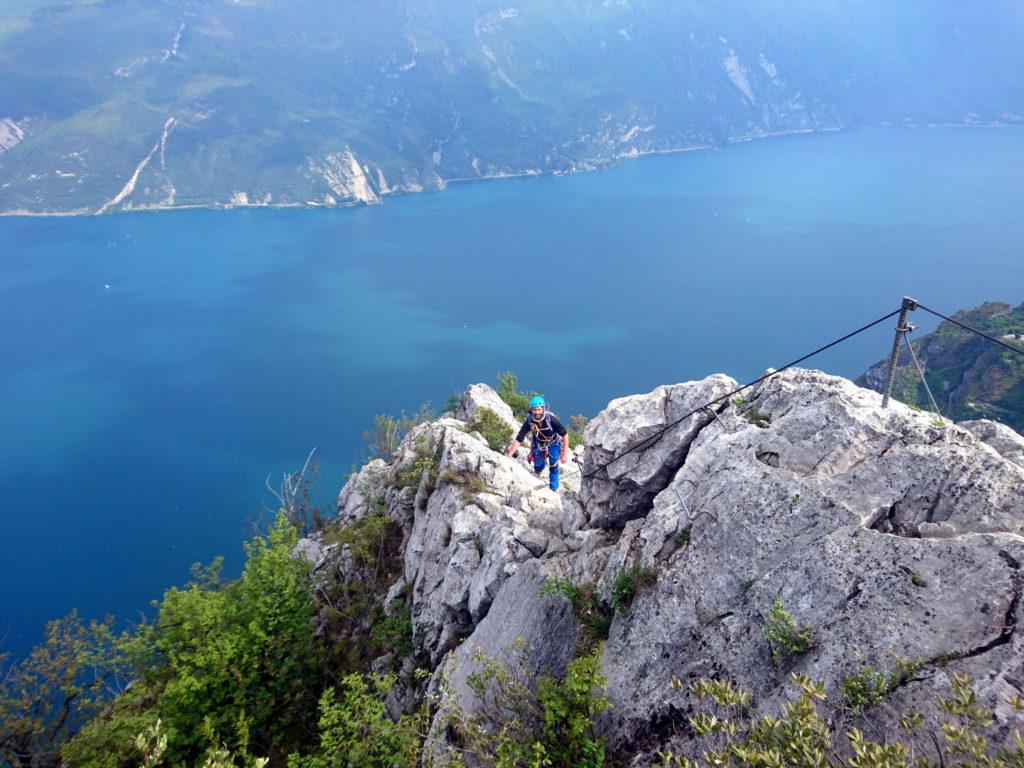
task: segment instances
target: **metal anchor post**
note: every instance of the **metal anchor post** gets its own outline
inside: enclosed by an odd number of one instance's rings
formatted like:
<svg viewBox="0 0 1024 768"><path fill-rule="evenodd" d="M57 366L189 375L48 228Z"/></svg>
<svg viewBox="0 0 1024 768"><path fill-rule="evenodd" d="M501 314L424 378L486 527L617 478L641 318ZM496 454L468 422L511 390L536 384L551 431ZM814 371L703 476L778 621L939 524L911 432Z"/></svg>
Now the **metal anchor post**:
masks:
<svg viewBox="0 0 1024 768"><path fill-rule="evenodd" d="M904 296L896 328L896 332L888 367L886 387L883 399L882 408L887 408L894 383L896 367L904 335L912 329L907 323L907 313L916 309L918 305L917 300Z"/></svg>

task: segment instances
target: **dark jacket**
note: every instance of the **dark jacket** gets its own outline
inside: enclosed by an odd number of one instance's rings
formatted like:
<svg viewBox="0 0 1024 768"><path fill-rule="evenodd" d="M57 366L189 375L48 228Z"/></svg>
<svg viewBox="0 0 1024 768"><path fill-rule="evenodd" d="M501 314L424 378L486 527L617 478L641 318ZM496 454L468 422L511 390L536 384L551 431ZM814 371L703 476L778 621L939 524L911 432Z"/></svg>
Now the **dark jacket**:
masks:
<svg viewBox="0 0 1024 768"><path fill-rule="evenodd" d="M544 415L538 423L533 420L532 415L528 415L516 437L516 441L522 443L528 433L533 433L533 446L545 446L555 442L558 438L567 434L566 428L553 413L546 411ZM534 432L534 424L538 428Z"/></svg>

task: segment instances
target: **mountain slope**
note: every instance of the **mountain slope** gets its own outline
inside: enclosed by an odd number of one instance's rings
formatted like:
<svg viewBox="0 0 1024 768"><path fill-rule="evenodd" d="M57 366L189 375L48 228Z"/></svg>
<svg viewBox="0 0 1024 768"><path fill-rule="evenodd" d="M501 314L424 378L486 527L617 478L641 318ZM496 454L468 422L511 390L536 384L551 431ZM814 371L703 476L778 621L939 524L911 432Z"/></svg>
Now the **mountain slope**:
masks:
<svg viewBox="0 0 1024 768"><path fill-rule="evenodd" d="M442 188L449 180L582 169L641 153L712 145L777 132L832 129L869 124L1016 123L1024 112L1024 91L1014 74L1024 68L1019 38L1024 12L1011 2L833 6L816 3L717 3L712 8L663 2L540 2L452 4L430 0L377 4L263 0L173 0L141 6L120 1L36 2L0 9L0 211L102 212L150 207L249 204L295 205L376 202L385 194Z"/></svg>

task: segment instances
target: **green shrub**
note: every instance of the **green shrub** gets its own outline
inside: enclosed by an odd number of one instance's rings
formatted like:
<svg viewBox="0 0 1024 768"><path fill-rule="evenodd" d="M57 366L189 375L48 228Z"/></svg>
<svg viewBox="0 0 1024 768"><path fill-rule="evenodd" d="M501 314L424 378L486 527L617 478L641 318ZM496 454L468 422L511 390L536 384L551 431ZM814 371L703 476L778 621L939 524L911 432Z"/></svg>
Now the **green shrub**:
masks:
<svg viewBox="0 0 1024 768"><path fill-rule="evenodd" d="M432 490L436 483L440 460L440 445L435 449L431 447L426 434L421 434L416 437L413 460L395 470L393 481L395 487L400 488L417 487L425 478L427 490Z"/></svg>
<svg viewBox="0 0 1024 768"><path fill-rule="evenodd" d="M422 404L416 412L407 416L403 410L398 417L388 414L376 414L374 422L374 428L363 432L363 438L370 452L370 458L392 459L402 440L409 430L418 425L434 420L438 415L431 409L431 404L427 402Z"/></svg>
<svg viewBox="0 0 1024 768"><path fill-rule="evenodd" d="M780 715L769 714L755 719L750 717L751 694L723 681L700 680L687 686L700 700L709 700L716 706L710 711L702 711L689 718L702 754L697 760L662 752L652 768L721 768L728 765L737 768L926 768L951 765L960 768L1019 768L1024 762L1024 739L1016 732L1014 746L1007 749L989 743L985 730L995 723L992 713L980 707L968 677L953 675L951 695L937 703L951 717L934 731L923 731L924 716L908 711L900 717L901 738L888 737L882 744L869 739L856 727L842 732L843 720L821 715L817 704L828 703L823 684L800 675L791 675L799 695L782 706ZM1014 712L1024 712L1024 696L1004 697ZM673 688L680 689L685 685L674 677Z"/></svg>
<svg viewBox="0 0 1024 768"><path fill-rule="evenodd" d="M596 585L591 582L576 584L565 578L548 577L540 590L540 596L559 595L570 601L574 615L581 625L580 647L584 650L591 650L599 641L607 639L614 613L603 605L597 594Z"/></svg>
<svg viewBox="0 0 1024 768"><path fill-rule="evenodd" d="M225 584L219 577L219 560L206 569L194 569L195 580L182 589L172 588L166 592L153 625L144 626L122 642L124 653L133 660L133 686L100 716L87 724L63 751L64 761L79 768L98 766L135 766L139 760L133 749L134 738L160 720L167 743L165 760L171 764L194 765L212 747L228 749L245 756L249 742L283 748L307 727L308 707L315 699L314 643L309 618L311 595L307 562L290 556L299 536L283 510L266 537L257 537L245 545L247 559L240 579Z"/></svg>
<svg viewBox="0 0 1024 768"><path fill-rule="evenodd" d="M467 432L480 432L484 437L492 451L504 452L507 448L513 435L513 430L497 413L488 408L480 408L476 415L467 424Z"/></svg>
<svg viewBox="0 0 1024 768"><path fill-rule="evenodd" d="M398 614L387 615L381 607L389 589L402 572L401 546L403 529L383 513L373 513L327 533L326 540L330 543L348 545L357 570L344 574L334 569L330 578L319 583L312 610L319 615L323 646L322 654L324 666L338 675L365 670L371 659L390 650L402 635L400 621L388 621Z"/></svg>
<svg viewBox="0 0 1024 768"><path fill-rule="evenodd" d="M529 402L534 393L527 394L518 390L518 378L512 371L497 374L498 387L496 391L500 398L511 408L516 419L524 422L529 412Z"/></svg>
<svg viewBox="0 0 1024 768"><path fill-rule="evenodd" d="M472 504L476 494L493 492L479 474L467 471L459 471L449 467L441 476L441 481L450 485L461 488L461 499L464 504Z"/></svg>
<svg viewBox="0 0 1024 768"><path fill-rule="evenodd" d="M546 675L538 680L535 690L530 687L521 672L527 661L527 653L523 645L516 645L506 655L512 668L477 651L473 657L479 671L467 674L467 683L478 699L477 714L470 716L452 706L450 698L442 714L450 730L455 732L464 751L473 756L475 763L494 768L539 768L544 765L556 768L601 768L605 763L605 746L593 729L594 718L611 706L603 694L607 684L600 670L600 660L597 651L570 661L560 681Z"/></svg>
<svg viewBox="0 0 1024 768"><path fill-rule="evenodd" d="M599 653L594 652L570 662L560 683L546 676L539 681L538 700L543 713L542 742L547 765L569 768L601 768L604 764L605 748L601 739L593 733L593 719L609 708L610 703L599 691L606 691L606 681L601 672Z"/></svg>
<svg viewBox="0 0 1024 768"><path fill-rule="evenodd" d="M375 568L385 557L391 541L402 536L399 527L383 512L373 512L345 525L336 528L328 532L325 539L328 544L338 544L349 547L352 556L357 565Z"/></svg>
<svg viewBox="0 0 1024 768"><path fill-rule="evenodd" d="M424 712L400 718L397 722L390 719L383 701L394 682L394 676L373 676L368 678L353 673L341 679L337 691L331 687L324 692L319 701L320 748L314 755L291 754L288 759L288 768L411 768L416 768L420 764L422 737L429 725Z"/></svg>
<svg viewBox="0 0 1024 768"><path fill-rule="evenodd" d="M786 660L805 653L814 648L813 631L811 627L804 625L798 625L779 598L776 598L762 627L763 635L770 645L773 658L777 661Z"/></svg>
<svg viewBox="0 0 1024 768"><path fill-rule="evenodd" d="M413 636L410 607L403 601L396 601L391 605L390 614L381 619L373 628L371 632L371 637L377 645L387 652L393 652L400 659L409 655L413 649Z"/></svg>
<svg viewBox="0 0 1024 768"><path fill-rule="evenodd" d="M84 624L73 610L67 617L47 623L44 642L32 649L29 655L9 667L5 665L6 657L0 653L0 765L29 766L58 764L60 749L72 735L74 727L84 719L94 716L105 707L107 686L116 687L128 662L112 630L113 618Z"/></svg>
<svg viewBox="0 0 1024 768"><path fill-rule="evenodd" d="M458 409L460 397L458 392L452 391L449 395L444 411L446 413L454 413Z"/></svg>
<svg viewBox="0 0 1024 768"><path fill-rule="evenodd" d="M883 698L909 679L920 670L922 664L897 657L893 668L887 673L876 671L868 666L856 674L842 678L841 685L846 703L856 713L878 704Z"/></svg>
<svg viewBox="0 0 1024 768"><path fill-rule="evenodd" d="M583 433L589 421L587 417L581 414L570 416L570 424L568 430L569 446L574 449L583 445Z"/></svg>
<svg viewBox="0 0 1024 768"><path fill-rule="evenodd" d="M657 573L654 569L642 567L638 565L619 573L613 583L611 601L613 609L617 612L626 615L638 591L644 588L652 586L657 582Z"/></svg>
<svg viewBox="0 0 1024 768"><path fill-rule="evenodd" d="M768 416L757 409L751 408L741 415L752 424L763 428L768 426L770 419Z"/></svg>

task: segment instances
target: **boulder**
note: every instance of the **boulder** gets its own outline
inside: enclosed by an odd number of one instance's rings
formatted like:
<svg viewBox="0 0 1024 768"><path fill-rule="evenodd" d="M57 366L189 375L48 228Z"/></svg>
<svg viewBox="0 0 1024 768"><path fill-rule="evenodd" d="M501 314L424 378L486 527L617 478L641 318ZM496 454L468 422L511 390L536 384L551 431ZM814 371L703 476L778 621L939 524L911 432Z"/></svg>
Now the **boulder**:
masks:
<svg viewBox="0 0 1024 768"><path fill-rule="evenodd" d="M971 432L975 437L991 447L1004 458L1024 468L1024 437L1005 425L986 419L962 422L959 425Z"/></svg>
<svg viewBox="0 0 1024 768"><path fill-rule="evenodd" d="M517 433L522 424L514 416L511 408L500 397L494 389L483 383L478 383L469 386L460 397L455 417L461 421L468 422L474 418L482 408L487 408L494 412Z"/></svg>
<svg viewBox="0 0 1024 768"><path fill-rule="evenodd" d="M587 510L591 526L619 529L629 520L645 516L650 510L654 497L662 490L685 459L691 442L714 417L712 410L690 412L738 387L734 379L719 374L702 381L660 387L645 395L635 395L614 400L587 425L583 438L587 448L582 468L584 480L579 496Z"/></svg>

